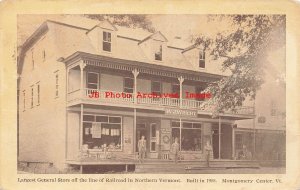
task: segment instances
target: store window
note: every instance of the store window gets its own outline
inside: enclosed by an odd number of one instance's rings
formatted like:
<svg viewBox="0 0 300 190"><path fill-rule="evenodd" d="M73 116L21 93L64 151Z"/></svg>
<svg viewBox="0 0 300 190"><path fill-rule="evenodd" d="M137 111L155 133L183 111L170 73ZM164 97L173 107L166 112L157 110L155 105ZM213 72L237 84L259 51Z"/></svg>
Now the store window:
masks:
<svg viewBox="0 0 300 190"><path fill-rule="evenodd" d="M175 140L175 138L181 139L181 151L201 151L202 149L201 127L201 123L193 122L182 122L181 137L180 136L180 122L178 121L173 121L172 124L172 142L176 141Z"/></svg>
<svg viewBox="0 0 300 190"><path fill-rule="evenodd" d="M103 50L109 52L111 52L111 33L109 32L105 32L104 30L103 35Z"/></svg>
<svg viewBox="0 0 300 190"><path fill-rule="evenodd" d="M110 151L121 150L122 146L122 120L120 116L95 115L90 115L85 114L87 115L83 115L83 144L87 144L90 149L97 149L104 150L105 148Z"/></svg>
<svg viewBox="0 0 300 190"><path fill-rule="evenodd" d="M125 77L124 80L124 92L129 93L133 93L134 85L134 79L133 78Z"/></svg>
<svg viewBox="0 0 300 190"><path fill-rule="evenodd" d="M93 72L88 72L87 75L87 88L90 89L99 89L99 73Z"/></svg>

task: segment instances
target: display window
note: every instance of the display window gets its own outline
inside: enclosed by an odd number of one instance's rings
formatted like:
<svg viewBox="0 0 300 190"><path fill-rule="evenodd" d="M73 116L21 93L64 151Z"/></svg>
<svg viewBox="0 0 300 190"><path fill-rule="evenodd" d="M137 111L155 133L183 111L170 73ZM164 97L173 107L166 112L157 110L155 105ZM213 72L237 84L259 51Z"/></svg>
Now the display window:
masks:
<svg viewBox="0 0 300 190"><path fill-rule="evenodd" d="M87 144L90 150L91 149L99 149L104 150L104 149L112 151L117 150L122 150L122 117L118 116L100 115L83 114L83 144Z"/></svg>
<svg viewBox="0 0 300 190"><path fill-rule="evenodd" d="M182 121L182 125L181 132L180 134L180 122L178 121L172 121L171 125L172 127L172 144L175 140L175 138L178 138L181 142L181 151L200 151L202 150L202 146L201 127L201 123L194 122L190 122Z"/></svg>

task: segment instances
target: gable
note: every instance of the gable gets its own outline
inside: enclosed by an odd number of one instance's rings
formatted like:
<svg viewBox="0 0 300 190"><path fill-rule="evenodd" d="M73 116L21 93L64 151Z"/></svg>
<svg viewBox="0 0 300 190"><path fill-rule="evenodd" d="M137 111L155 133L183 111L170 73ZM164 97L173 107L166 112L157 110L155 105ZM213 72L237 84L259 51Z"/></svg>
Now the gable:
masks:
<svg viewBox="0 0 300 190"><path fill-rule="evenodd" d="M116 31L117 29L112 23L107 20L102 21L99 25L98 23L98 25L100 28L108 30Z"/></svg>

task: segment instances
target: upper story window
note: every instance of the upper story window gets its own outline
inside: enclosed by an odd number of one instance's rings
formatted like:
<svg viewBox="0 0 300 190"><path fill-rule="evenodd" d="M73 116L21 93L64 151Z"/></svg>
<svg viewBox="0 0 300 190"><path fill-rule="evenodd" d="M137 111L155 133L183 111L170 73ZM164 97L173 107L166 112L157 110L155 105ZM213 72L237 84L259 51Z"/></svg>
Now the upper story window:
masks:
<svg viewBox="0 0 300 190"><path fill-rule="evenodd" d="M276 109L277 105L276 107L276 102L272 100L271 103L271 116L276 116L277 112L277 107Z"/></svg>
<svg viewBox="0 0 300 190"><path fill-rule="evenodd" d="M25 98L26 93L24 89L23 91L23 111L25 111L26 105L26 96Z"/></svg>
<svg viewBox="0 0 300 190"><path fill-rule="evenodd" d="M32 71L35 67L34 56L34 49L32 49L31 52L31 59L32 67Z"/></svg>
<svg viewBox="0 0 300 190"><path fill-rule="evenodd" d="M180 84L174 83L172 85L172 93L178 93L176 94L180 95Z"/></svg>
<svg viewBox="0 0 300 190"><path fill-rule="evenodd" d="M162 61L162 52L163 54L162 49L162 45L158 45L155 50L155 60L160 61Z"/></svg>
<svg viewBox="0 0 300 190"><path fill-rule="evenodd" d="M158 94L158 95L161 94L162 90L161 92L161 82L157 81L152 81L151 86L152 92Z"/></svg>
<svg viewBox="0 0 300 190"><path fill-rule="evenodd" d="M105 32L104 30L103 35L103 51L111 52L111 33L109 32Z"/></svg>
<svg viewBox="0 0 300 190"><path fill-rule="evenodd" d="M38 82L36 83L37 89L37 106L40 105L40 83Z"/></svg>
<svg viewBox="0 0 300 190"><path fill-rule="evenodd" d="M126 77L125 79L124 77L124 92L129 93L133 93L134 85L134 80L135 79Z"/></svg>
<svg viewBox="0 0 300 190"><path fill-rule="evenodd" d="M99 73L93 72L88 72L87 75L87 88L92 89L99 89Z"/></svg>
<svg viewBox="0 0 300 190"><path fill-rule="evenodd" d="M205 51L200 50L199 55L199 67L201 68L205 68Z"/></svg>
<svg viewBox="0 0 300 190"><path fill-rule="evenodd" d="M43 63L45 61L46 57L46 51L44 49L42 52L42 57Z"/></svg>
<svg viewBox="0 0 300 190"><path fill-rule="evenodd" d="M34 102L34 87L32 84L31 89L31 108L33 108Z"/></svg>
<svg viewBox="0 0 300 190"><path fill-rule="evenodd" d="M55 73L55 97L56 99L59 95L59 74L57 70Z"/></svg>

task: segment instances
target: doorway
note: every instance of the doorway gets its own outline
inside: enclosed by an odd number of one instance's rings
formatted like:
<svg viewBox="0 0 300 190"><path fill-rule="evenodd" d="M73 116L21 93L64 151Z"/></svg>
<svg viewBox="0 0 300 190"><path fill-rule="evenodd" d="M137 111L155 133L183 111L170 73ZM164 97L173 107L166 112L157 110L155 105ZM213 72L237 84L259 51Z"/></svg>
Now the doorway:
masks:
<svg viewBox="0 0 300 190"><path fill-rule="evenodd" d="M144 123L139 123L141 124L137 124L136 133L136 152L138 152L138 142L141 138L143 136L145 137L146 143L146 148L147 152L146 153L146 158L148 154L147 153L149 150L149 138L148 131L146 127L146 124Z"/></svg>
<svg viewBox="0 0 300 190"><path fill-rule="evenodd" d="M218 159L219 157L219 130L214 128L213 129L212 141L213 151L213 157L214 159Z"/></svg>

